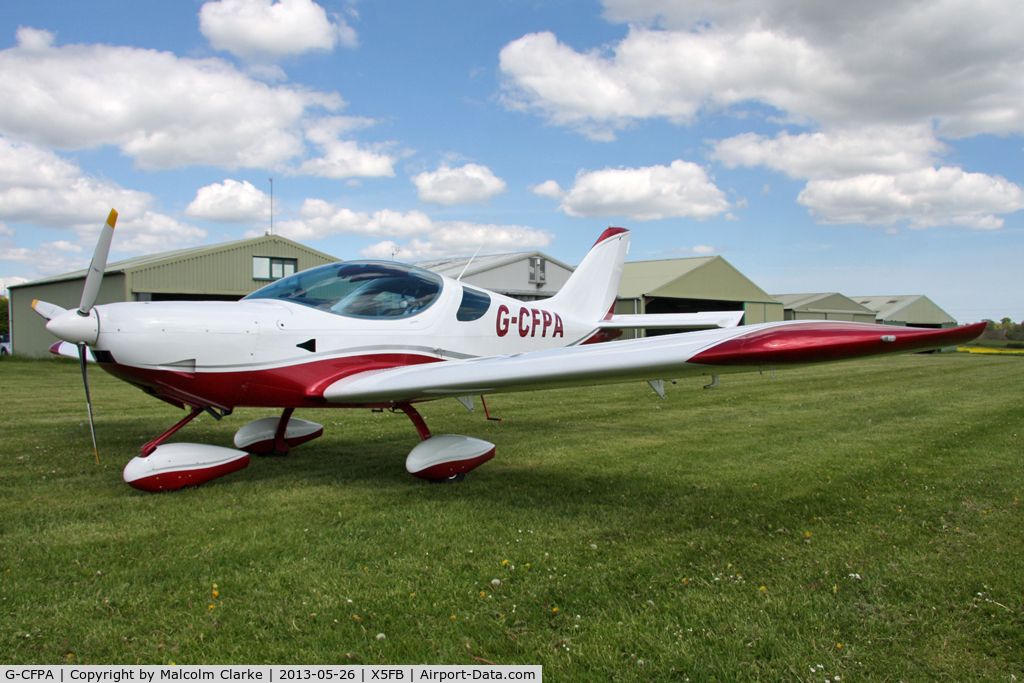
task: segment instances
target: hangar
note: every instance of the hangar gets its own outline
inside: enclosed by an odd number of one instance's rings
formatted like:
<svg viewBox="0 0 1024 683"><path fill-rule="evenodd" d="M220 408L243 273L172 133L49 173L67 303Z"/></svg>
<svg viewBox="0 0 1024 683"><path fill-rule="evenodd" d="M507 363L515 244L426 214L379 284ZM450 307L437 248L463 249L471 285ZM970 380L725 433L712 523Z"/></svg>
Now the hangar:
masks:
<svg viewBox="0 0 1024 683"><path fill-rule="evenodd" d="M266 236L131 258L107 265L97 303L101 304L126 301L207 300L236 300L275 280L307 268L334 262L339 259L276 235ZM14 353L37 357L47 356L50 345L59 340L45 329L45 320L31 309L34 298L68 308L79 306L87 269L62 275L9 286L11 330Z"/></svg>
<svg viewBox="0 0 1024 683"><path fill-rule="evenodd" d="M682 313L705 311L745 311L743 325L784 320L784 307L720 256L712 256L633 262L625 263L615 312L619 314ZM625 331L623 338L672 333L678 330Z"/></svg>
<svg viewBox="0 0 1024 683"><path fill-rule="evenodd" d="M839 293L811 293L807 294L792 294L772 295L774 299L784 306L784 320L833 320L872 323L876 323L876 315L873 310Z"/></svg>
<svg viewBox="0 0 1024 683"><path fill-rule="evenodd" d="M924 295L899 295L895 296L870 296L852 297L854 301L875 312L877 322L882 324L926 328L948 328L957 326L956 320Z"/></svg>
<svg viewBox="0 0 1024 683"><path fill-rule="evenodd" d="M552 297L566 283L574 268L539 251L444 259L414 263L415 265L453 279L457 279L475 286L525 301L530 301Z"/></svg>

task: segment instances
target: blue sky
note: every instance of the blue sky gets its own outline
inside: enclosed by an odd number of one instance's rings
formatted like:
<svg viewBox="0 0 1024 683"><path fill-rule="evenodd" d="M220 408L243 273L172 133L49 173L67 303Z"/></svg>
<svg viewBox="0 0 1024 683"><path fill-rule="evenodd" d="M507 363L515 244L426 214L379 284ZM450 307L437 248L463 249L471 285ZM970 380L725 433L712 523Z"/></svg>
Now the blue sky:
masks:
<svg viewBox="0 0 1024 683"><path fill-rule="evenodd" d="M341 258L381 257L408 260L538 248L568 263L577 263L606 225L632 229L631 261L719 253L769 293L926 294L962 322L1007 316L1024 321L1024 298L1017 282L1024 242L1024 15L1013 0L896 0L825 4L812 0L397 1L383 0L247 0L127 2L39 0L6 4L0 25L0 286L85 267L109 207L121 213L111 259L262 234L270 227L269 177L274 177L274 231Z"/></svg>

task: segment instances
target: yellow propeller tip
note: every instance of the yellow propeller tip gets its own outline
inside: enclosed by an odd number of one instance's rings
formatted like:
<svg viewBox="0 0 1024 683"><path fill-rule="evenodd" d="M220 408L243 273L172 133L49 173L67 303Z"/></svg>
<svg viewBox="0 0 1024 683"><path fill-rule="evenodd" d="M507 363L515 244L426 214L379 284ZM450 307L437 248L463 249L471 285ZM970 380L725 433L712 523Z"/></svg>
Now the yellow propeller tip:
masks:
<svg viewBox="0 0 1024 683"><path fill-rule="evenodd" d="M107 224L112 228L114 228L118 216L118 212L115 209L111 209L109 216L108 214Z"/></svg>

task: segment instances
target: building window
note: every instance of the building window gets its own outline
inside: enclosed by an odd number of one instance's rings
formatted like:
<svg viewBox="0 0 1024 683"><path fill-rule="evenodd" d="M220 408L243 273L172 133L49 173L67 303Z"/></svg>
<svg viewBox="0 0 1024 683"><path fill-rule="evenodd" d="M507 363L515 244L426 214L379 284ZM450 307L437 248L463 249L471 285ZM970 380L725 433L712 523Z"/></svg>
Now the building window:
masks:
<svg viewBox="0 0 1024 683"><path fill-rule="evenodd" d="M542 257L537 256L529 258L529 283L541 285L546 283L546 260Z"/></svg>
<svg viewBox="0 0 1024 683"><path fill-rule="evenodd" d="M297 259L270 257L259 257L257 256L253 258L253 278L257 280L277 280L294 274L297 270Z"/></svg>

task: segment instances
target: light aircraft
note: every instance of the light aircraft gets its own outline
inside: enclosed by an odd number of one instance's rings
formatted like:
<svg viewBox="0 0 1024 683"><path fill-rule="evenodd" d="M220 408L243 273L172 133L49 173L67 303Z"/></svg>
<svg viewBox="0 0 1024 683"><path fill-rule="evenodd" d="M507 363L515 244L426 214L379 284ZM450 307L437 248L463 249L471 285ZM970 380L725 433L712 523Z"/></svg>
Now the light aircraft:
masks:
<svg viewBox="0 0 1024 683"><path fill-rule="evenodd" d="M35 300L32 308L48 319L47 329L61 340L52 351L80 358L95 451L95 439L85 360L152 395L190 413L145 446L124 468L124 480L137 489L160 492L200 484L248 466L250 454L281 454L324 433L322 425L292 417L295 409L332 407L401 411L411 419L422 440L406 457L409 473L433 481L457 480L494 456L495 444L462 435L432 435L415 406L416 402L455 397L472 411L473 396L490 394L646 380L662 397L664 378L722 374L938 348L966 342L981 334L985 323L949 329L918 329L849 322L791 321L738 326L743 312L615 316L613 309L630 236L627 229L608 227L560 291L548 300L524 302L471 286L414 266L378 261L344 261L309 269L272 283L237 302L132 302L95 305L118 215L112 210L95 249L77 311ZM239 407L283 408L282 416L257 419L237 430L233 448L164 441L205 410L219 420ZM704 328L692 332L605 343L623 328Z"/></svg>

